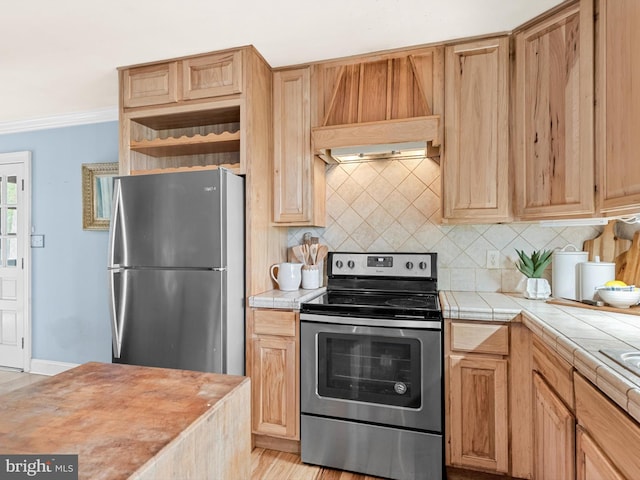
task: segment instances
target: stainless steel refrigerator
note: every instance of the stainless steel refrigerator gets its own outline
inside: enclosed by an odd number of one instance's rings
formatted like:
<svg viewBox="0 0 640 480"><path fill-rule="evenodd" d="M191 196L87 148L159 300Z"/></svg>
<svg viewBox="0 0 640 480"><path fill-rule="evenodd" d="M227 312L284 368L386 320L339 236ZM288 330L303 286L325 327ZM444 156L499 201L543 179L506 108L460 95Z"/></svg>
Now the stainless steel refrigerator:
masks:
<svg viewBox="0 0 640 480"><path fill-rule="evenodd" d="M224 169L119 177L114 180L113 205L110 232L108 265L113 346L113 361L119 363L234 374L244 374L244 296L244 179Z"/></svg>

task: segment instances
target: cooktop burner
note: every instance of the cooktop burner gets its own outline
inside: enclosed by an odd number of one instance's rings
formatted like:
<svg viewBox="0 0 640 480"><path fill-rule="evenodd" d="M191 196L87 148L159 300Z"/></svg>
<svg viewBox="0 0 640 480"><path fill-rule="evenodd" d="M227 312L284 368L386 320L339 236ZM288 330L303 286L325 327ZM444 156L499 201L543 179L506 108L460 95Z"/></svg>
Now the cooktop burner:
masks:
<svg viewBox="0 0 640 480"><path fill-rule="evenodd" d="M419 298L393 298L385 301L385 304L393 307L416 308L435 308L435 303L433 299L421 297Z"/></svg>

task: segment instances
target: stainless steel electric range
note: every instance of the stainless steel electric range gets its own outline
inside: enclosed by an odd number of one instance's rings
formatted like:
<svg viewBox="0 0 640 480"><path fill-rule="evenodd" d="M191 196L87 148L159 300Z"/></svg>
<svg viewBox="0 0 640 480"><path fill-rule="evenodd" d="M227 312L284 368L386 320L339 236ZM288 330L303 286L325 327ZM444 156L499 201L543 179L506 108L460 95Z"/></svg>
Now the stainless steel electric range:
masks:
<svg viewBox="0 0 640 480"><path fill-rule="evenodd" d="M361 253L331 252L327 261L328 274L327 293L301 306L300 322L301 340L301 456L303 462L394 479L442 479L444 474L443 413L443 325L437 290L437 257L435 253Z"/></svg>

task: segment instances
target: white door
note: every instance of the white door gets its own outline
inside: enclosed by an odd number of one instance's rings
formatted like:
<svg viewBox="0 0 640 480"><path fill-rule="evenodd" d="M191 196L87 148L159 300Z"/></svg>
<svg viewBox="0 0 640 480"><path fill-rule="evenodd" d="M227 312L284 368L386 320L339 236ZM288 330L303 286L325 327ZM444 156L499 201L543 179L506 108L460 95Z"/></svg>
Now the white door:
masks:
<svg viewBox="0 0 640 480"><path fill-rule="evenodd" d="M0 154L0 366L24 370L29 366L31 344L29 311L30 269L30 221L31 217L30 204L30 152L19 152L15 153Z"/></svg>

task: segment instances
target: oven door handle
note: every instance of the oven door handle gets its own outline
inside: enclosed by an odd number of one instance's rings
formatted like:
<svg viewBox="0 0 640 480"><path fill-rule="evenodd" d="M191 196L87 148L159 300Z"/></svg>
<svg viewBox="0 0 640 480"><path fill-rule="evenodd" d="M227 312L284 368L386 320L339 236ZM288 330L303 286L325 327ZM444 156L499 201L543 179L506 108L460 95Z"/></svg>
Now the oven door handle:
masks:
<svg viewBox="0 0 640 480"><path fill-rule="evenodd" d="M422 317L396 317L392 319L365 318L357 317L348 317L328 315L324 315L305 313L300 314L300 321L346 325L376 327L389 327L400 328L421 329L442 330L442 322L438 320L426 320Z"/></svg>

